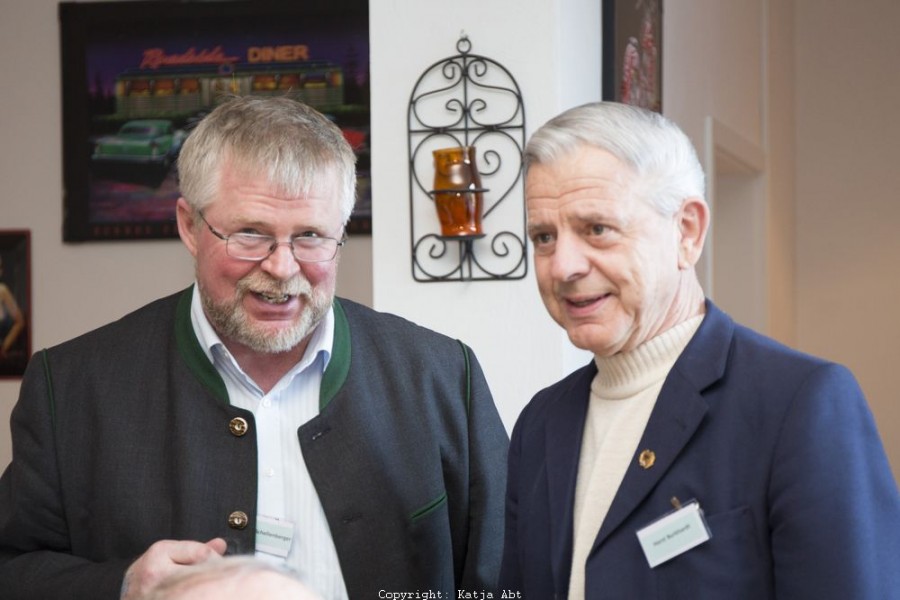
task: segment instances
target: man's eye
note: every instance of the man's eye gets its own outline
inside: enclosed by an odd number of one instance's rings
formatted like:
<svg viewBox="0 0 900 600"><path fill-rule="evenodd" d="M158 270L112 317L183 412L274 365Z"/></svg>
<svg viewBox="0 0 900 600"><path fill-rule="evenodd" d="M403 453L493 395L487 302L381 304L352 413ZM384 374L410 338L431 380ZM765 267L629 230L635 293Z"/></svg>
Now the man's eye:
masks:
<svg viewBox="0 0 900 600"><path fill-rule="evenodd" d="M313 238L320 237L320 236L317 232L313 231L307 231L294 236L297 238Z"/></svg>
<svg viewBox="0 0 900 600"><path fill-rule="evenodd" d="M598 236L602 235L607 231L605 225L599 224L594 224L590 226L590 234L594 236Z"/></svg>
<svg viewBox="0 0 900 600"><path fill-rule="evenodd" d="M268 236L253 233L239 232L231 236L231 239L247 244L269 243L272 239Z"/></svg>
<svg viewBox="0 0 900 600"><path fill-rule="evenodd" d="M553 240L553 235L549 233L537 233L532 236L532 240L535 245L545 245L551 243Z"/></svg>

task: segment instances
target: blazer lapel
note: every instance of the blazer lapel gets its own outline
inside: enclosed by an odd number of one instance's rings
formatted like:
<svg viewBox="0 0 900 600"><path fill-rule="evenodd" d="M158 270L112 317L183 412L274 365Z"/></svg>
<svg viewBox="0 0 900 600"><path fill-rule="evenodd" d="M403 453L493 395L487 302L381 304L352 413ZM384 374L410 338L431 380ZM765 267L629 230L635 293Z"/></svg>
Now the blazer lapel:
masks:
<svg viewBox="0 0 900 600"><path fill-rule="evenodd" d="M670 375L665 384L635 454L598 534L594 547L598 547L638 506L651 491L673 463L693 435L707 411L707 405L700 395L683 379ZM651 468L643 468L638 463L638 457L643 450L652 450L656 459Z"/></svg>
<svg viewBox="0 0 900 600"><path fill-rule="evenodd" d="M563 592L567 590L571 564L573 537L573 516L575 487L585 419L588 405L591 381L596 373L596 368L593 362L573 377L571 384L558 394L546 425L545 445L551 539L551 552L556 590Z"/></svg>
<svg viewBox="0 0 900 600"><path fill-rule="evenodd" d="M709 408L701 392L723 376L734 326L730 318L707 301L707 313L699 329L670 372L662 388L641 440L595 541L592 552L596 550L610 534L618 528L651 492L676 459L698 428ZM638 458L645 449L654 452L655 460L649 468L640 467Z"/></svg>

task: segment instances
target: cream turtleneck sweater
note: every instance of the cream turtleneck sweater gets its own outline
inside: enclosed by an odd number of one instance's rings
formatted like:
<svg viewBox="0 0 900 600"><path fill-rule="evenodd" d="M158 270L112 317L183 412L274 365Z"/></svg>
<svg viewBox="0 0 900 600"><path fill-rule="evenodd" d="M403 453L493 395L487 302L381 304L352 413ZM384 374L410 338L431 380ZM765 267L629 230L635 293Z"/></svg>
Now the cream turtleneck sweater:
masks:
<svg viewBox="0 0 900 600"><path fill-rule="evenodd" d="M661 388L670 370L702 322L703 314L683 322L628 352L606 357L595 357L598 372L593 381L580 455L576 487L574 513L574 545L568 599L580 600L585 597L585 565L589 553L645 429Z"/></svg>

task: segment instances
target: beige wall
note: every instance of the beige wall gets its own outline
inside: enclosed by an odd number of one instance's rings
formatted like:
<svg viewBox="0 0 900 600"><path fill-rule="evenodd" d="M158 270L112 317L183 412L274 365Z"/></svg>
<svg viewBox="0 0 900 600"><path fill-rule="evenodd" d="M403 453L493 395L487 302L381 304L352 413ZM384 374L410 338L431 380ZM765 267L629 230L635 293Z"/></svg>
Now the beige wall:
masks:
<svg viewBox="0 0 900 600"><path fill-rule="evenodd" d="M891 163L898 125L887 116L897 104L898 86L892 61L900 54L891 26L900 21L894 0L794 0L681 0L666 3L664 111L686 129L705 159L711 156L707 124L713 119L759 162L749 194L760 202L759 261L762 306L725 306L739 316L746 309L762 319L762 329L806 350L845 362L857 373L872 403L896 470L900 464L900 420L894 398L898 383L898 317L888 304L898 292L898 171ZM409 92L421 70L452 52L461 29L470 34L475 50L507 65L523 88L529 132L557 111L598 96L599 1L593 0L460 0L461 10L450 14L438 6L414 0L371 0L373 106L375 237L352 240L342 266L341 291L467 340L478 352L508 426L532 393L583 360L544 314L531 278L506 284L414 284L409 276L405 120ZM0 76L9 83L0 99L0 182L0 227L29 227L33 233L35 347L53 344L112 319L161 294L179 289L191 280L190 260L177 242L114 243L65 245L60 242L59 77L56 0L5 0L0 27ZM0 421L5 422L18 392L17 382L0 382ZM0 466L10 460L8 429L0 426ZM730 184L723 170L720 193L745 186Z"/></svg>
<svg viewBox="0 0 900 600"><path fill-rule="evenodd" d="M856 374L870 402L894 468L895 477L900 477L900 314L896 305L900 294L900 154L897 143L900 138L900 71L896 62L900 59L900 4L894 0L795 0L796 64L797 260L796 264L797 340L801 349L847 364Z"/></svg>

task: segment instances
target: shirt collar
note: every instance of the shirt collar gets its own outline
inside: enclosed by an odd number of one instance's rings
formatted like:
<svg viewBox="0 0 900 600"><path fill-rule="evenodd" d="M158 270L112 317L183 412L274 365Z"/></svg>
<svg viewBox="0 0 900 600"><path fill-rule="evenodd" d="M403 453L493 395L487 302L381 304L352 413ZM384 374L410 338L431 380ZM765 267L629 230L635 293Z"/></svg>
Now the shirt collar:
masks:
<svg viewBox="0 0 900 600"><path fill-rule="evenodd" d="M222 341L204 313L199 293L199 286L194 282L191 303L191 321L193 329L202 349L211 363L216 365L215 354L220 353L228 358L235 366L239 368L236 362ZM303 356L296 366L291 371L295 373L300 372L313 363L319 354L323 354L322 370L327 367L332 354L335 324L334 309L330 307L324 318L315 329Z"/></svg>

